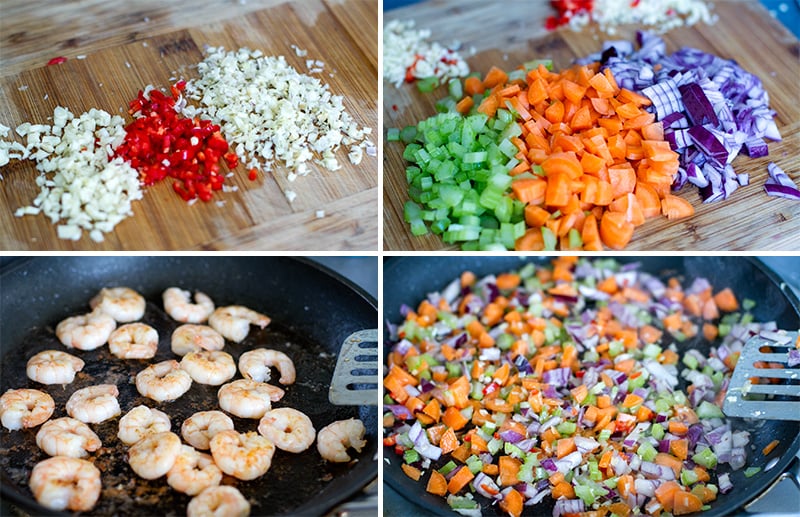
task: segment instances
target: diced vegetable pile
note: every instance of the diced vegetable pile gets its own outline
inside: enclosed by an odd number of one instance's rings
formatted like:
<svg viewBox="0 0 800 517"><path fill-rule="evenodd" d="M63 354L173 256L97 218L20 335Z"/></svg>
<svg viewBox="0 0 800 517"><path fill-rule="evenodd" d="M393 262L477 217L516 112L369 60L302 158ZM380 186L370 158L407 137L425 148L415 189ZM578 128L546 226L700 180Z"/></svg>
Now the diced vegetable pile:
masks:
<svg viewBox="0 0 800 517"><path fill-rule="evenodd" d="M582 250L623 249L632 240L636 227L661 214L671 220L692 216L696 208L685 197L673 194L688 182L698 186L704 202L726 199L736 188L749 183L748 175L735 172L731 164L742 148L753 158L767 154L766 139L781 139L760 80L731 62L695 49L684 48L667 57L663 40L649 33L639 33L642 49L635 53L630 42L608 42L602 51L561 72L554 72L550 60L532 61L509 73L493 66L483 79L475 75L448 81L449 96L437 102L438 114L411 127L388 129L387 141L403 141L410 200L404 206L404 216L414 235L438 233L446 244L460 244L464 250ZM769 194L800 199L800 189L776 166L770 166Z"/></svg>
<svg viewBox="0 0 800 517"><path fill-rule="evenodd" d="M596 22L600 28L610 34L615 34L617 25L632 24L646 26L651 30L664 32L680 26L691 26L701 21L709 25L716 22L716 16L711 14L709 4L703 0L551 0L550 4L558 14L546 18L545 27L551 30L567 24L574 30L580 30L591 22Z"/></svg>
<svg viewBox="0 0 800 517"><path fill-rule="evenodd" d="M384 445L391 449L385 461L401 462L403 471L464 515L480 515L480 505L497 504L504 513L519 517L524 507L555 499L554 516L592 512L584 515L681 515L708 509L711 502L733 488L729 472L746 467L749 435L726 420L720 408L741 349L748 337L777 328L774 323L755 323L750 312L755 302L738 299L729 287L714 287L701 277L684 286L677 277L664 282L633 264L621 265L613 261L559 257L549 266L527 263L521 270L478 278L469 271L413 308L403 305L404 322L389 326L392 337L384 382ZM708 344L709 355L680 346L687 339ZM753 466L745 471L748 478L761 470ZM762 452L768 455L777 443Z"/></svg>

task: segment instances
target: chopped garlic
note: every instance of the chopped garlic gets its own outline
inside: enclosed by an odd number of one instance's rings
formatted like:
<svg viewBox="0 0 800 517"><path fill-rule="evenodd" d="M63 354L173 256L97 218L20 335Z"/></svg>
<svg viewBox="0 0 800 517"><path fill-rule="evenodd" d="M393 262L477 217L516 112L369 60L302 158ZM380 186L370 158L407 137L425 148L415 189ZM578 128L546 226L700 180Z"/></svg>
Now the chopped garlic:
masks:
<svg viewBox="0 0 800 517"><path fill-rule="evenodd" d="M198 113L220 125L224 135L242 163L247 163L247 167L270 171L274 162L286 166L290 180L310 173L308 162L313 161L332 171L341 167L334 154L341 146L347 146L351 155L370 143L367 137L371 132L371 128L360 128L350 114L345 111L342 97L331 93L329 86L316 78L300 73L288 64L283 56L264 56L261 52L244 48L227 53L222 47L207 49L206 58L196 66L201 78L188 82L186 89L187 97L201 102ZM291 202L297 194L288 190L286 196ZM307 66L317 66L320 61L308 60Z"/></svg>
<svg viewBox="0 0 800 517"><path fill-rule="evenodd" d="M297 195L294 191L288 190L285 191L285 196L287 200L291 203L293 202Z"/></svg>
<svg viewBox="0 0 800 517"><path fill-rule="evenodd" d="M317 210L315 214L316 218L319 219L324 218L325 216L325 211L323 210Z"/></svg>
<svg viewBox="0 0 800 517"><path fill-rule="evenodd" d="M601 30L611 35L616 34L616 26L626 24L644 25L657 32L662 33L683 25L691 26L701 21L708 25L714 24L718 17L711 14L708 4L703 0L640 0L634 5L628 0L594 0L591 13L582 12L574 15L570 20L569 25L574 30L579 31L591 21L596 21L600 26Z"/></svg>
<svg viewBox="0 0 800 517"><path fill-rule="evenodd" d="M27 145L0 140L0 166L4 164L3 149L23 150L21 158L29 157L35 160L40 174L35 180L41 190L30 206L20 207L14 214L19 217L44 213L54 224L63 221L57 228L57 234L61 239L80 240L83 230L88 230L91 239L97 242L103 241L103 233L110 232L118 222L132 214L131 202L142 197L137 171L121 158L109 159L109 153L123 141L125 135L123 119L100 110L92 109L76 118L68 109L59 106L53 110L53 126L25 123L16 128L16 132L26 139Z"/></svg>
<svg viewBox="0 0 800 517"><path fill-rule="evenodd" d="M430 30L422 29L418 30L414 29L416 23L412 20L403 21L393 20L384 26L383 39L383 77L397 87L401 86L408 74L415 78L422 78L435 76L441 78L463 77L469 74L469 66L456 51L460 44L456 42L449 48L444 47L440 43L427 41L431 34Z"/></svg>

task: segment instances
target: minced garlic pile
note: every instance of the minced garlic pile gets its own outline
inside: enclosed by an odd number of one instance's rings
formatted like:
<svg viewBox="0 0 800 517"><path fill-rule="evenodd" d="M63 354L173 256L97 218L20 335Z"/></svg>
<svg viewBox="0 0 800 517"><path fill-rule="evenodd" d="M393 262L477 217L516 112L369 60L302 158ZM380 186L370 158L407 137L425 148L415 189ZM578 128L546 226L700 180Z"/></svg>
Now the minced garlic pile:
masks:
<svg viewBox="0 0 800 517"><path fill-rule="evenodd" d="M594 0L591 14L584 12L571 17L569 24L574 30L579 30L591 21L597 22L602 30L610 34L616 34L616 25L631 24L643 25L658 33L663 33L680 26L692 26L701 21L708 25L715 24L717 16L712 14L708 4L703 0Z"/></svg>
<svg viewBox="0 0 800 517"><path fill-rule="evenodd" d="M17 135L26 139L26 144L0 140L0 167L12 159L33 159L40 174L35 180L41 191L30 206L19 208L14 214L19 217L42 212L54 223L65 221L57 227L58 238L79 240L84 229L95 242L104 241L103 233L110 232L121 221L132 214L131 202L142 198L137 171L121 158L109 160L114 150L123 140L125 135L123 118L93 108L76 118L67 108L55 107L52 125L23 123L16 128ZM0 136L7 137L9 128L0 125Z"/></svg>
<svg viewBox="0 0 800 517"><path fill-rule="evenodd" d="M398 20L392 20L384 26L383 39L383 73L384 78L399 88L404 81L432 77L443 79L463 77L469 74L469 66L456 50L461 45L455 42L452 48L447 48L437 42L427 41L431 34L430 30L414 28L415 24L413 20L402 21Z"/></svg>
<svg viewBox="0 0 800 517"><path fill-rule="evenodd" d="M290 169L288 180L293 181L299 175L310 173L308 162L313 161L329 170L336 170L341 167L334 153L342 146L347 147L349 160L355 164L360 163L365 149L368 154L374 154L375 146L368 138L372 128L360 128L343 106L342 97L331 93L329 86L318 79L300 73L288 64L283 56L265 56L261 51L244 48L227 52L221 47L207 49L205 58L197 67L200 78L187 83L186 96L199 101L201 107L186 106L182 112L187 116L201 115L220 125L223 134L242 162L249 168L257 168L270 171L276 161Z"/></svg>

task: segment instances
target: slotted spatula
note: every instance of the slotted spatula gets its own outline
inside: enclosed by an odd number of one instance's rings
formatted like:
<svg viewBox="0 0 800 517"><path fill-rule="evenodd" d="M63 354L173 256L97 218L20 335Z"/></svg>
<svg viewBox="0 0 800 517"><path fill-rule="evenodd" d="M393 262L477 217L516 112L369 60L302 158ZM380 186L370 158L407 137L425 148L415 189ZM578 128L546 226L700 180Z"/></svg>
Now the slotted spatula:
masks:
<svg viewBox="0 0 800 517"><path fill-rule="evenodd" d="M336 405L378 405L378 332L375 328L355 332L346 338L341 347L329 391L329 401Z"/></svg>
<svg viewBox="0 0 800 517"><path fill-rule="evenodd" d="M723 405L723 411L726 416L765 419L788 420L800 420L800 365L789 366L789 351L793 349L798 338L798 332L764 332L748 340L743 349L734 370ZM783 367L776 368L759 366L759 363L780 363ZM780 382L767 384L767 380ZM769 396L783 396L776 399ZM751 379L757 379L758 383L754 383ZM761 351L764 347L769 351Z"/></svg>

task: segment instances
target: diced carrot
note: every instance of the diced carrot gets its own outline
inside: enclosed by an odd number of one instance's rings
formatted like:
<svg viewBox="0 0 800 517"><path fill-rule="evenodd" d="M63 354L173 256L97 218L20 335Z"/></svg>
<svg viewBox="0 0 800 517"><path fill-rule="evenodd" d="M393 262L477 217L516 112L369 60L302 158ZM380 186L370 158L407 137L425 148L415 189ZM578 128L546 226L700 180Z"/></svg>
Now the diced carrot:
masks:
<svg viewBox="0 0 800 517"><path fill-rule="evenodd" d="M674 494L672 514L677 515L683 515L697 512L701 510L703 503L698 497L690 492L687 492L682 490L678 490Z"/></svg>
<svg viewBox="0 0 800 517"><path fill-rule="evenodd" d="M487 95L482 101L477 110L478 112L486 115L491 118L494 117L499 106L498 98L494 95Z"/></svg>
<svg viewBox="0 0 800 517"><path fill-rule="evenodd" d="M535 205L539 205L545 201L545 194L547 187L547 180L536 178L525 178L512 181L511 187L517 199L523 203L530 203Z"/></svg>
<svg viewBox="0 0 800 517"><path fill-rule="evenodd" d="M571 184L569 176L564 172L554 172L548 179L545 197L545 203L550 206L559 207L563 207L569 203L571 191Z"/></svg>
<svg viewBox="0 0 800 517"><path fill-rule="evenodd" d="M474 105L474 99L470 96L466 96L460 100L456 105L456 109L459 113L463 114L467 114Z"/></svg>
<svg viewBox="0 0 800 517"><path fill-rule="evenodd" d="M600 237L603 243L610 248L619 250L624 248L630 241L633 235L634 225L626 220L625 214L617 212L605 212L602 217L600 224Z"/></svg>
<svg viewBox="0 0 800 517"><path fill-rule="evenodd" d="M672 220L692 216L695 212L694 207L689 202L682 198L677 196L668 194L661 200L662 212L666 218Z"/></svg>
<svg viewBox="0 0 800 517"><path fill-rule="evenodd" d="M501 510L513 517L520 517L523 509L523 497L519 492L512 488L509 492L507 492L499 504Z"/></svg>
<svg viewBox="0 0 800 517"><path fill-rule="evenodd" d="M457 431L463 428L469 421L463 416L458 408L451 406L446 409L442 417L442 422L449 427Z"/></svg>
<svg viewBox="0 0 800 517"><path fill-rule="evenodd" d="M679 459L683 461L687 460L688 454L688 439L670 440L670 452Z"/></svg>
<svg viewBox="0 0 800 517"><path fill-rule="evenodd" d="M512 486L519 483L518 477L518 473L521 466L521 462L515 458L508 456L501 456L498 461L499 469L499 484L502 486Z"/></svg>
<svg viewBox="0 0 800 517"><path fill-rule="evenodd" d="M682 489L680 485L674 481L664 481L655 489L655 496L665 511L672 512L674 508L675 493L682 491Z"/></svg>
<svg viewBox="0 0 800 517"><path fill-rule="evenodd" d="M717 338L718 334L718 327L713 324L708 322L704 322L702 328L703 335L705 339L709 341L713 341Z"/></svg>
<svg viewBox="0 0 800 517"><path fill-rule="evenodd" d="M448 484L445 476L440 473L436 470L432 468L431 473L428 481L426 491L432 494L444 497L447 493Z"/></svg>
<svg viewBox="0 0 800 517"><path fill-rule="evenodd" d="M415 481L419 480L421 476L421 471L418 469L410 465L403 463L401 467L403 471L407 476Z"/></svg>
<svg viewBox="0 0 800 517"><path fill-rule="evenodd" d="M674 420L670 420L668 426L669 432L675 434L680 435L685 435L688 431L688 427L685 423Z"/></svg>
<svg viewBox="0 0 800 517"><path fill-rule="evenodd" d="M451 494L455 494L465 487L474 477L470 469L463 465L450 479L447 488Z"/></svg>
<svg viewBox="0 0 800 517"><path fill-rule="evenodd" d="M571 499L575 497L574 489L570 483L564 482L560 482L554 486L551 490L551 495L554 499L558 499L562 498Z"/></svg>
<svg viewBox="0 0 800 517"><path fill-rule="evenodd" d="M738 302L733 292L730 288L725 288L714 295L714 300L718 308L723 311L730 312L738 311L739 306Z"/></svg>
<svg viewBox="0 0 800 517"><path fill-rule="evenodd" d="M487 475L494 477L498 475L499 473L499 466L496 464L484 464L481 471Z"/></svg>
<svg viewBox="0 0 800 517"><path fill-rule="evenodd" d="M630 409L637 406L641 405L643 403L644 399L640 396L633 393L628 393L623 401L623 407Z"/></svg>
<svg viewBox="0 0 800 517"><path fill-rule="evenodd" d="M447 454L455 450L459 446L459 442L452 427L448 427L446 431L444 432L440 438L438 446L442 449L442 454Z"/></svg>
<svg viewBox="0 0 800 517"><path fill-rule="evenodd" d="M463 442L461 445L451 452L451 457L463 463L471 456L471 445L467 442Z"/></svg>
<svg viewBox="0 0 800 517"><path fill-rule="evenodd" d="M657 453L657 454L654 460L655 463L672 468L675 474L676 478L678 478L683 465L682 461L681 461L674 456L670 454L666 453Z"/></svg>
<svg viewBox="0 0 800 517"><path fill-rule="evenodd" d="M472 96L481 93L485 91L482 81L478 77L474 76L470 76L465 79L464 84L464 90L467 95Z"/></svg>
<svg viewBox="0 0 800 517"><path fill-rule="evenodd" d="M563 121L565 109L564 104L559 100L554 100L549 107L545 110L544 114L546 119L553 124L558 123Z"/></svg>
<svg viewBox="0 0 800 517"><path fill-rule="evenodd" d="M762 452L764 456L768 455L779 445L780 441L776 439L772 441L766 446L762 449Z"/></svg>
<svg viewBox="0 0 800 517"><path fill-rule="evenodd" d="M573 452L577 450L575 445L574 438L570 437L568 438L562 438L557 441L557 457L560 459Z"/></svg>
<svg viewBox="0 0 800 517"><path fill-rule="evenodd" d="M540 251L544 250L544 239L540 227L533 227L526 230L524 235L515 241L515 250L520 251Z"/></svg>
<svg viewBox="0 0 800 517"><path fill-rule="evenodd" d="M490 89L496 86L505 84L508 80L508 75L502 70L496 66L492 66L485 76L482 84L485 89Z"/></svg>

